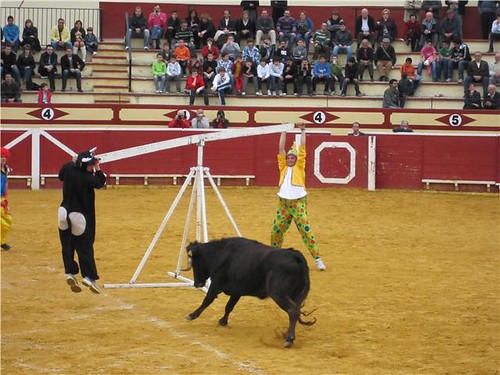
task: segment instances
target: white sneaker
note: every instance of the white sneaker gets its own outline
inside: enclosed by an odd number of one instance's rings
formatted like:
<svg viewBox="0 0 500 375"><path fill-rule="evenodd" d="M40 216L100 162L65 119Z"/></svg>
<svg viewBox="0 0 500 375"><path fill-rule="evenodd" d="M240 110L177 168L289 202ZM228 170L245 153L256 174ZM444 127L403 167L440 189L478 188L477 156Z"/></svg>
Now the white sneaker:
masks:
<svg viewBox="0 0 500 375"><path fill-rule="evenodd" d="M98 54L97 52L93 52L93 54L94 56Z"/></svg>
<svg viewBox="0 0 500 375"><path fill-rule="evenodd" d="M261 91L257 91L256 94L258 96L262 96L262 92Z"/></svg>
<svg viewBox="0 0 500 375"><path fill-rule="evenodd" d="M76 275L68 273L68 274L65 275L67 280L66 280L68 285L70 286L72 292L77 293L81 292L82 289L81 288L78 283L78 279L77 281Z"/></svg>
<svg viewBox="0 0 500 375"><path fill-rule="evenodd" d="M87 277L85 277L84 279L83 277L82 283L90 289L91 291L92 292L96 294L100 294L101 292L99 287L96 281L94 280L92 280Z"/></svg>
<svg viewBox="0 0 500 375"><path fill-rule="evenodd" d="M276 91L274 91L273 90L272 95L276 97L277 95Z"/></svg>
<svg viewBox="0 0 500 375"><path fill-rule="evenodd" d="M271 90L268 90L268 96L272 96L272 94Z"/></svg>
<svg viewBox="0 0 500 375"><path fill-rule="evenodd" d="M144 46L144 50L149 50L149 47L148 46Z"/></svg>
<svg viewBox="0 0 500 375"><path fill-rule="evenodd" d="M323 262L321 258L320 259L319 257L315 259L316 266L319 271L322 271L326 269L326 267Z"/></svg>
<svg viewBox="0 0 500 375"><path fill-rule="evenodd" d="M247 95L245 94L247 93L243 91L241 94L243 96Z"/></svg>

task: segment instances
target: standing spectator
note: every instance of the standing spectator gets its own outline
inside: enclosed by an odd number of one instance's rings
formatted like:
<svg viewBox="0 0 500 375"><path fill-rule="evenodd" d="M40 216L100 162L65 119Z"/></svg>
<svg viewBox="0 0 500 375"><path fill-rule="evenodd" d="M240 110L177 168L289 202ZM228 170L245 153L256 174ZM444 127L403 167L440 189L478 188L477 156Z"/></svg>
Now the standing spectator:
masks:
<svg viewBox="0 0 500 375"><path fill-rule="evenodd" d="M415 15L415 18L418 19L418 13L422 5L422 0L405 0L404 7L404 21L406 22L410 20L411 16L411 15Z"/></svg>
<svg viewBox="0 0 500 375"><path fill-rule="evenodd" d="M374 79L374 69L373 65L374 61L374 51L369 45L369 41L366 39L362 39L361 45L356 52L359 70L359 75L360 81L363 81L364 72L367 67L369 74L371 83Z"/></svg>
<svg viewBox="0 0 500 375"><path fill-rule="evenodd" d="M331 68L331 79L330 86L331 94L334 95L336 94L335 84L338 83L339 87L339 95L341 92L344 79L343 70L337 56L332 56L331 59L330 70Z"/></svg>
<svg viewBox="0 0 500 375"><path fill-rule="evenodd" d="M10 250L11 246L6 242L8 232L12 224L12 214L11 214L7 198L8 196L8 176L11 170L11 169L7 164L7 160L10 159L10 150L2 146L0 150L1 170L0 188L1 210L1 242L0 246L2 250Z"/></svg>
<svg viewBox="0 0 500 375"><path fill-rule="evenodd" d="M467 72L468 76L465 80L464 84L464 88L465 92L468 90L468 86L472 83L481 83L483 87L483 96L486 96L488 90L489 78L489 67L487 62L482 59L482 53L478 51L474 53L474 60L470 62L467 68Z"/></svg>
<svg viewBox="0 0 500 375"><path fill-rule="evenodd" d="M226 70L223 66L218 69L218 74L215 76L213 81L212 90L214 93L216 92L219 98L219 103L221 106L226 105L225 96L231 89L231 80L229 74L226 74Z"/></svg>
<svg viewBox="0 0 500 375"><path fill-rule="evenodd" d="M23 51L18 57L16 64L18 68L20 76L22 76L26 86L26 90L31 90L33 85L32 78L34 73L35 65L35 61L29 45L28 44L23 47Z"/></svg>
<svg viewBox="0 0 500 375"><path fill-rule="evenodd" d="M163 37L165 27L167 22L167 17L166 13L162 12L159 4L154 6L153 11L149 14L147 23L148 27L151 37L151 45L154 41L156 49L160 49L160 42L162 35Z"/></svg>
<svg viewBox="0 0 500 375"><path fill-rule="evenodd" d="M256 27L256 46L260 46L261 42L265 36L269 37L272 45L276 45L276 33L274 29L274 23L272 18L268 14L267 10L262 10L261 16L257 18Z"/></svg>
<svg viewBox="0 0 500 375"><path fill-rule="evenodd" d="M426 42L430 40L433 46L437 47L438 43L439 35L438 25L436 21L433 17L432 12L427 12L423 21L422 22L420 32L421 37L420 38L420 45L423 46Z"/></svg>
<svg viewBox="0 0 500 375"><path fill-rule="evenodd" d="M188 28L192 32L194 41L194 48L196 49L199 44L199 39L198 34L200 27L200 20L198 16L197 12L194 8L189 11L188 17L186 17L186 20Z"/></svg>
<svg viewBox="0 0 500 375"><path fill-rule="evenodd" d="M257 10L259 5L259 1L258 0L254 1L252 0L250 1L246 0L240 2L240 6L242 7L243 11L248 13L250 19L255 22L257 17Z"/></svg>
<svg viewBox="0 0 500 375"><path fill-rule="evenodd" d="M448 40L444 40L440 49L439 48L438 69L438 79L446 80L446 82L451 82L452 78L453 70L453 63L452 59L453 53L453 49L450 45L450 43Z"/></svg>
<svg viewBox="0 0 500 375"><path fill-rule="evenodd" d="M59 18L56 26L54 26L51 32L51 44L55 52L58 48L61 49L66 50L67 47L72 47L70 33L69 29L65 25L65 21L63 18Z"/></svg>
<svg viewBox="0 0 500 375"><path fill-rule="evenodd" d="M360 125L357 121L352 124L352 132L347 134L349 135L347 136L355 136L353 137L362 136L366 134L360 131Z"/></svg>
<svg viewBox="0 0 500 375"><path fill-rule="evenodd" d="M425 13L430 12L432 13L435 20L439 20L440 18L440 11L442 7L442 3L441 0L424 0L422 3L422 9Z"/></svg>
<svg viewBox="0 0 500 375"><path fill-rule="evenodd" d="M174 10L171 11L171 15L168 17L167 22L167 28L165 36L168 41L170 45L172 45L175 38L176 32L180 29L181 23L181 21L178 16L178 11L174 9Z"/></svg>
<svg viewBox="0 0 500 375"><path fill-rule="evenodd" d="M329 59L330 51L330 44L332 36L331 35L327 28L327 23L322 23L320 29L315 32L314 37L314 49L313 60L317 60L319 54L326 55Z"/></svg>
<svg viewBox="0 0 500 375"><path fill-rule="evenodd" d="M314 25L312 20L307 16L305 11L301 11L299 15L299 19L296 20L297 40L303 39L305 43L305 47L308 54L309 49L310 41L313 35L314 29Z"/></svg>
<svg viewBox="0 0 500 375"><path fill-rule="evenodd" d="M212 38L208 38L205 46L203 46L202 51L202 55L204 59L208 59L208 54L212 54L214 59L217 60L219 57L219 50L217 46L213 43L213 39Z"/></svg>
<svg viewBox="0 0 500 375"><path fill-rule="evenodd" d="M18 85L21 85L20 74L17 64L16 66L16 54L12 50L11 44L6 44L1 54L0 74L3 79L6 73L10 73L13 77Z"/></svg>
<svg viewBox="0 0 500 375"><path fill-rule="evenodd" d="M1 103L10 103L15 102L22 103L21 97L20 86L14 80L11 73L5 73L5 78L1 86Z"/></svg>
<svg viewBox="0 0 500 375"><path fill-rule="evenodd" d="M274 58L275 52L275 44L271 44L271 40L268 36L264 36L263 42L260 47L260 54L261 58L264 58L267 62L271 63L273 58Z"/></svg>
<svg viewBox="0 0 500 375"><path fill-rule="evenodd" d="M278 49L277 49L274 57L279 57L282 63L283 61L283 63L289 58L291 58L291 50L287 47L286 40L281 40L279 43Z"/></svg>
<svg viewBox="0 0 500 375"><path fill-rule="evenodd" d="M84 36L84 40L87 51L93 55L93 56L97 55L98 47L99 43L97 37L93 32L93 27L89 27L88 26L86 35Z"/></svg>
<svg viewBox="0 0 500 375"><path fill-rule="evenodd" d="M357 48L359 48L360 44L363 39L368 39L371 44L373 49L375 50L375 35L376 25L374 20L372 16L370 16L367 9L363 8L361 11L361 15L357 17L355 25L355 32L357 40Z"/></svg>
<svg viewBox="0 0 500 375"><path fill-rule="evenodd" d="M238 95L241 95L242 91L243 83L243 72L244 64L242 60L242 58L240 54L238 54L234 62L232 69L232 75L234 82L234 86Z"/></svg>
<svg viewBox="0 0 500 375"><path fill-rule="evenodd" d="M389 81L389 75L392 69L396 62L396 55L394 47L390 45L390 41L388 38L384 38L380 46L376 49L374 60L380 75L380 81Z"/></svg>
<svg viewBox="0 0 500 375"><path fill-rule="evenodd" d="M215 34L214 38L214 42L218 43L219 46L226 42L227 38L230 34L234 36L236 35L236 20L231 18L231 12L227 9L225 9L221 18L219 22L218 29Z"/></svg>
<svg viewBox="0 0 500 375"><path fill-rule="evenodd" d="M324 82L324 95L330 95L330 90L331 74L330 65L326 61L325 56L321 55L316 63L315 63L313 72L312 85L313 95L316 95L316 88L318 82Z"/></svg>
<svg viewBox="0 0 500 375"><path fill-rule="evenodd" d="M46 82L41 83L41 84L37 94L37 103L40 104L50 104L51 102L52 93L49 89L49 87Z"/></svg>
<svg viewBox="0 0 500 375"><path fill-rule="evenodd" d="M462 36L462 25L461 21L452 9L447 9L446 17L442 19L439 26L440 38L441 44L445 40L451 40L463 37Z"/></svg>
<svg viewBox="0 0 500 375"><path fill-rule="evenodd" d="M296 70L295 65L292 59L288 58L285 62L283 74L283 91L282 95L284 96L288 95L288 91L287 87L289 83L291 83L293 88L293 93L297 92L296 91L295 89L296 79Z"/></svg>
<svg viewBox="0 0 500 375"><path fill-rule="evenodd" d="M220 108L217 112L216 118L212 121L210 126L213 128L224 129L228 128L229 122L229 121L225 116L225 112L221 109Z"/></svg>
<svg viewBox="0 0 500 375"><path fill-rule="evenodd" d="M204 114L204 110L200 108L199 110L198 108L196 115L191 121L191 126L192 128L201 129L207 129L210 127L209 120Z"/></svg>
<svg viewBox="0 0 500 375"><path fill-rule="evenodd" d="M481 109L481 96L479 92L475 90L475 86L472 82L465 91L464 100L464 104L463 109Z"/></svg>
<svg viewBox="0 0 500 375"><path fill-rule="evenodd" d="M350 31L346 27L345 23L342 21L340 24L340 29L336 33L334 38L334 42L333 55L338 56L338 53L346 53L348 61L352 56L352 35Z"/></svg>
<svg viewBox="0 0 500 375"><path fill-rule="evenodd" d="M198 40L199 44L195 47L199 48L207 44L209 39L213 40L216 31L215 26L213 22L207 13L202 13L200 16L200 21L198 35Z"/></svg>
<svg viewBox="0 0 500 375"><path fill-rule="evenodd" d="M270 81L271 91L273 96L282 96L282 91L284 76L283 78L284 65L279 57L275 56L273 59L273 63L270 66Z"/></svg>
<svg viewBox="0 0 500 375"><path fill-rule="evenodd" d="M81 49L82 59L85 63L86 59L86 48L84 40L85 31L82 25L82 21L81 20L77 20L74 25L74 27L70 32L71 44L72 42L73 48L73 52L76 56L77 55L79 49L80 51Z"/></svg>
<svg viewBox="0 0 500 375"><path fill-rule="evenodd" d="M257 68L257 74L258 90L256 93L257 97L262 95L262 82L266 82L268 86L268 95L271 96L272 94L270 84L270 65L268 64L266 59L262 58L258 67Z"/></svg>
<svg viewBox="0 0 500 375"><path fill-rule="evenodd" d="M166 85L167 85L165 93L169 93L170 87L170 81L174 81L176 86L176 90L178 94L181 92L180 84L180 80L182 76L182 70L181 66L177 61L175 56L176 55L172 56L170 61L167 66L166 79Z"/></svg>
<svg viewBox="0 0 500 375"><path fill-rule="evenodd" d="M5 41L6 46L7 44L11 46L14 53L17 53L18 48L20 43L19 39L20 33L18 25L14 24L14 20L13 16L9 15L7 19L7 23L4 27L3 30L3 34Z"/></svg>
<svg viewBox="0 0 500 375"><path fill-rule="evenodd" d="M247 44L244 48L242 52L242 58L245 62L249 59L251 59L255 67L258 65L260 58L260 53L259 48L257 48L254 44L254 40L252 39L247 39Z"/></svg>
<svg viewBox="0 0 500 375"><path fill-rule="evenodd" d="M254 86L254 90L257 94L258 89L257 76L257 69L251 57L249 57L245 60L245 64L242 71L243 83L242 91L242 95L245 96L246 94L247 89L248 85L248 82L252 82Z"/></svg>
<svg viewBox="0 0 500 375"><path fill-rule="evenodd" d="M468 0L445 0L445 4L448 6L447 10L452 9L455 13L455 15L459 18L462 23L464 15L465 15L466 5L468 2Z"/></svg>
<svg viewBox="0 0 500 375"><path fill-rule="evenodd" d="M38 36L38 30L33 24L31 19L26 19L25 24L23 31L23 36L22 34L23 40L21 46L25 47L24 46L28 45L31 47L31 51L34 52L40 52L41 50L40 42Z"/></svg>
<svg viewBox="0 0 500 375"><path fill-rule="evenodd" d="M248 11L243 11L242 16L236 23L236 35L238 43L243 39L247 40L255 38L255 21L250 18Z"/></svg>
<svg viewBox="0 0 500 375"><path fill-rule="evenodd" d="M312 96L312 75L311 68L307 59L303 59L300 65L297 65L297 74L296 72L297 80L297 89L296 91L298 96L301 96L303 93L303 87L304 83L306 84L307 94Z"/></svg>
<svg viewBox="0 0 500 375"><path fill-rule="evenodd" d="M62 91L65 92L68 77L73 77L76 79L77 87L78 92L82 93L81 78L81 73L85 67L85 63L78 55L74 54L71 48L67 48L65 55L61 59L62 81Z"/></svg>
<svg viewBox="0 0 500 375"><path fill-rule="evenodd" d="M408 120L401 120L400 125L394 128L393 127L393 132L398 133L409 133L413 132L413 129L410 128Z"/></svg>
<svg viewBox="0 0 500 375"><path fill-rule="evenodd" d="M419 51L420 35L421 29L421 25L417 18L415 14L411 14L408 21L405 22L406 30L406 44L410 46L412 52L416 52Z"/></svg>
<svg viewBox="0 0 500 375"><path fill-rule="evenodd" d="M38 72L43 79L48 77L51 91L55 91L55 76L57 72L57 56L54 52L54 47L50 44L46 46L45 52L41 56L39 61L39 65Z"/></svg>
<svg viewBox="0 0 500 375"><path fill-rule="evenodd" d="M221 49L221 53L222 55L227 54L230 60L234 62L235 57L241 53L241 49L238 43L236 43L234 39L234 35L229 35L227 38L227 42L225 43Z"/></svg>
<svg viewBox="0 0 500 375"><path fill-rule="evenodd" d="M183 39L180 39L178 44L173 53L173 54L176 58L177 61L180 65L182 69L182 74L185 74L187 65L187 63L191 57L191 53L190 50L185 44Z"/></svg>
<svg viewBox="0 0 500 375"><path fill-rule="evenodd" d="M156 61L153 62L152 67L152 71L156 93L165 93L166 89L166 71L167 69L161 53L156 54Z"/></svg>
<svg viewBox="0 0 500 375"><path fill-rule="evenodd" d="M94 189L100 189L104 187L106 182L106 175L100 170L99 159L95 157L93 149L78 154L75 162L71 161L63 165L58 176L63 183L63 198L58 213L58 226L60 239L62 247L62 253L67 283L74 293L82 291L75 276L79 273L79 267L74 258L75 249L79 259L83 284L89 288L91 292L98 294L100 290L97 282L99 278L95 262L93 245L95 238L96 223L95 212L95 196Z"/></svg>
<svg viewBox="0 0 500 375"><path fill-rule="evenodd" d="M199 74L197 70L193 70L190 77L188 77L186 84L186 88L188 91L190 99L189 104L194 106L195 96L198 95L202 95L204 100L204 105L209 105L208 93L205 87L203 79Z"/></svg>
<svg viewBox="0 0 500 375"><path fill-rule="evenodd" d="M176 117L169 122L168 127L171 128L189 128L192 126L186 118L184 110L178 110Z"/></svg>
<svg viewBox="0 0 500 375"><path fill-rule="evenodd" d="M272 19L275 25L278 22L279 18L283 16L286 9L287 9L288 5L288 1L286 0L271 0L272 15Z"/></svg>
<svg viewBox="0 0 500 375"><path fill-rule="evenodd" d="M359 88L358 73L358 66L356 62L355 58L351 57L347 61L345 68L345 77L343 81L342 87L341 96L346 96L347 92L347 87L349 83L353 83L355 87L355 92L358 97L362 96Z"/></svg>
<svg viewBox="0 0 500 375"><path fill-rule="evenodd" d="M382 12L382 18L377 21L377 25L378 33L377 41L380 43L382 39L387 38L392 42L397 38L397 26L394 20L390 16L390 10L385 8Z"/></svg>
<svg viewBox="0 0 500 375"><path fill-rule="evenodd" d="M306 47L305 46L305 41L302 39L298 39L297 44L298 45L294 47L292 51L292 57L296 65L300 65L301 62L305 59L307 59L308 52Z"/></svg>
<svg viewBox="0 0 500 375"><path fill-rule="evenodd" d="M500 109L500 93L496 92L496 86L492 84L491 84L489 85L488 86L488 91L486 95L484 97L483 105L484 109L490 109L494 110L496 109Z"/></svg>
<svg viewBox="0 0 500 375"><path fill-rule="evenodd" d="M131 38L137 36L143 36L144 42L144 50L149 50L149 43L150 33L147 27L147 20L140 6L136 6L134 14L129 18L129 27L126 34L126 48L127 50L131 48Z"/></svg>
<svg viewBox="0 0 500 375"><path fill-rule="evenodd" d="M500 40L500 12L492 23L489 38L489 46L488 53L492 53L493 51L493 42L496 41Z"/></svg>
<svg viewBox="0 0 500 375"><path fill-rule="evenodd" d="M490 73L489 84L500 85L500 52L495 53L495 61L489 65L490 71Z"/></svg>
<svg viewBox="0 0 500 375"><path fill-rule="evenodd" d="M383 108L395 109L399 109L400 107L399 103L399 99L398 80L392 78L389 82L389 87L385 90L383 98Z"/></svg>
<svg viewBox="0 0 500 375"><path fill-rule="evenodd" d="M207 88L212 85L211 84L216 74L217 64L217 62L215 61L212 53L208 53L207 58L203 63L202 68L203 75L203 79L205 84L205 88Z"/></svg>
<svg viewBox="0 0 500 375"><path fill-rule="evenodd" d="M467 44L463 43L461 39L455 39L453 42L453 49L452 56L453 68L458 67L458 83L462 85L464 78L464 71L467 70L469 64L471 59L469 48Z"/></svg>
<svg viewBox="0 0 500 375"><path fill-rule="evenodd" d="M327 27L333 37L338 30L340 30L340 23L345 21L344 20L341 16L340 16L338 11L337 10L333 10L331 15L329 19L327 21Z"/></svg>
<svg viewBox="0 0 500 375"><path fill-rule="evenodd" d="M421 61L418 65L418 75L422 76L422 71L425 66L428 74L432 79L435 83L438 79L438 67L437 52L433 45L431 41L427 41L423 48L421 49L420 56Z"/></svg>
<svg viewBox="0 0 500 375"><path fill-rule="evenodd" d="M484 1L478 0L478 10L480 14L482 35L482 39L488 39L488 36L491 29L491 26L496 17L498 9L498 1Z"/></svg>
<svg viewBox="0 0 500 375"><path fill-rule="evenodd" d="M417 72L415 68L412 63L414 61L409 57L405 59L405 63L401 66L400 70L401 74L401 78L403 79L403 75L406 75L406 79L408 80L409 84L409 88L408 95L413 96L421 81L421 76Z"/></svg>
<svg viewBox="0 0 500 375"><path fill-rule="evenodd" d="M286 9L282 17L280 17L276 25L276 30L278 33L278 41L286 40L288 48L291 49L295 42L297 34L296 25L296 21L291 15L290 10Z"/></svg>

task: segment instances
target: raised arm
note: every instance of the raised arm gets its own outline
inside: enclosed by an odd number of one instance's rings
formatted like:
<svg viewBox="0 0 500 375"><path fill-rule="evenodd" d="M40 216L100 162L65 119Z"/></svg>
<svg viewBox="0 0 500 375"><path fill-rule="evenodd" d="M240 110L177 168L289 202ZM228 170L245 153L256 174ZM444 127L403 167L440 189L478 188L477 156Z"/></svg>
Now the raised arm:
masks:
<svg viewBox="0 0 500 375"><path fill-rule="evenodd" d="M296 123L295 126L301 129L301 137L300 142L303 147L306 147L306 141L305 124L303 123Z"/></svg>
<svg viewBox="0 0 500 375"><path fill-rule="evenodd" d="M286 155L285 149L286 137L286 133L287 132L283 131L280 136L279 145L279 154L282 155Z"/></svg>

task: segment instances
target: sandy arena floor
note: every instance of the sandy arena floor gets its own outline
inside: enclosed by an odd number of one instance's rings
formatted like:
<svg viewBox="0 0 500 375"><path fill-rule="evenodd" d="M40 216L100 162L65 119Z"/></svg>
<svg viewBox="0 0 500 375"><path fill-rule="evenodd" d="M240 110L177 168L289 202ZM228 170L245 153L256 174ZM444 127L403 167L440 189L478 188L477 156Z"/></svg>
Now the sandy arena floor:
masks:
<svg viewBox="0 0 500 375"><path fill-rule="evenodd" d="M11 191L10 199L15 221L9 236L11 251L1 253L2 374L259 374L499 374L499 195L388 191L373 192L351 189L311 189L309 196L310 219L328 269L321 273L313 268L312 258L307 254L311 270L311 289L305 310L315 309L316 324L311 327L298 326L295 347L284 350L282 334L287 328L287 316L273 301L244 297L231 314L228 327L217 327L217 320L222 316L227 297L223 295L197 320L189 322L182 318L200 304L204 294L194 289L103 289L101 296L85 291L73 295L65 282L56 223L56 214L62 191ZM177 192L179 187L112 187L97 193L98 221L96 256L102 283L125 283L130 280ZM244 236L268 243L277 202L274 188L224 188L220 189ZM138 282L169 282L166 272L175 269L185 220L188 195L186 195L139 277ZM233 236L234 231L212 191L206 189L210 238ZM292 226L284 244L304 250L296 229Z"/></svg>

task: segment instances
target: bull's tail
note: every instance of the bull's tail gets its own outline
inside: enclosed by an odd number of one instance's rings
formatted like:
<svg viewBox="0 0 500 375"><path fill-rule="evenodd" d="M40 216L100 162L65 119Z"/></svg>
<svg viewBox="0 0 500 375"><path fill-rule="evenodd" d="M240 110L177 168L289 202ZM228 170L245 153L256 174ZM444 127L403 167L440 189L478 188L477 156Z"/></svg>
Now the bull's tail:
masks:
<svg viewBox="0 0 500 375"><path fill-rule="evenodd" d="M293 302L293 305L297 306L299 314L298 318L298 322L303 325L310 326L316 323L316 318L312 318L312 320L306 321L301 319L301 316L308 316L312 314L316 309L306 313L300 310L305 306L305 301L309 292L310 288L309 269L306 261L303 255L300 252L297 260L298 260L299 267L301 272L300 278L300 282L299 286L301 288L298 294Z"/></svg>

